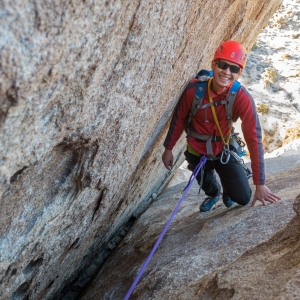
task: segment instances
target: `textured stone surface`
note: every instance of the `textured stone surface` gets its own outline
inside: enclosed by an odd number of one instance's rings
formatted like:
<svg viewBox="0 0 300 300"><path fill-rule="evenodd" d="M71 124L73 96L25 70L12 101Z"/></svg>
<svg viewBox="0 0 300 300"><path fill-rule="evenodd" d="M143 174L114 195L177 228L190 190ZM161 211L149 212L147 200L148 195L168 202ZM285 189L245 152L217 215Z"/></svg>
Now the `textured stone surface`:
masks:
<svg viewBox="0 0 300 300"><path fill-rule="evenodd" d="M298 195L295 200L294 204L293 205L294 211L298 214L296 215L300 216L300 195Z"/></svg>
<svg viewBox="0 0 300 300"><path fill-rule="evenodd" d="M95 255L106 249L112 250L116 244L107 244L121 226L139 211L143 211L153 193L158 194L172 174L167 172L161 164L162 143L170 115L186 83L201 68L208 68L212 53L220 41L230 38L237 39L249 47L254 43L255 38L282 1L199 1L114 1L31 1L5 0L1 2L0 47L0 198L0 299L41 299L58 298L81 271L88 267ZM175 151L175 156L179 157L183 148L184 136ZM178 158L174 170L183 162Z"/></svg>
<svg viewBox="0 0 300 300"><path fill-rule="evenodd" d="M299 179L300 166L292 167L287 171L279 171L275 164L279 160L272 158L274 164L270 163L268 187L282 198L280 202L267 206L243 207L236 205L228 210L220 201L214 210L207 213L199 213L198 207L204 198L203 193L199 200L197 184L194 184L140 280L131 299L201 299L205 300L244 299L299 299L300 249L300 219L293 210L293 201L300 191ZM123 299L179 200L185 183L167 188L140 218L130 231L118 248L106 262L81 299Z"/></svg>

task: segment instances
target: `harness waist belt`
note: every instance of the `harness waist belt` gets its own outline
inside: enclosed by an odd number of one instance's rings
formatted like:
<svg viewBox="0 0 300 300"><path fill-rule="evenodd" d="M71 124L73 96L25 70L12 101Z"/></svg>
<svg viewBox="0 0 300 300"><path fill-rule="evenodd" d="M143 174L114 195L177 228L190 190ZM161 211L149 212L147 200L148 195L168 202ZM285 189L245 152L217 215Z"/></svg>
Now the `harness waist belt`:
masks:
<svg viewBox="0 0 300 300"><path fill-rule="evenodd" d="M201 142L206 143L206 147L207 155L209 156L213 156L212 146L211 143L213 142L222 141L222 137L221 136L217 136L203 135L196 132L192 130L189 130L188 132L188 136L190 136L196 138L197 141ZM225 136L224 139L227 139L228 137L229 136Z"/></svg>
<svg viewBox="0 0 300 300"><path fill-rule="evenodd" d="M206 142L210 139L211 142L223 141L221 136L216 136L206 135L200 134L192 130L189 130L188 135L189 136L196 138L198 141L202 142ZM224 139L228 138L228 136L224 136Z"/></svg>
<svg viewBox="0 0 300 300"><path fill-rule="evenodd" d="M222 141L222 138L219 136L212 136L211 141L212 142ZM207 139L203 140L205 139L201 139L197 138L195 139L200 142L206 143Z"/></svg>
<svg viewBox="0 0 300 300"><path fill-rule="evenodd" d="M188 152L196 156L200 157L205 156L207 160L218 160L220 159L220 155L216 156L213 156L200 154L193 148L191 147L189 143L187 143L187 148Z"/></svg>

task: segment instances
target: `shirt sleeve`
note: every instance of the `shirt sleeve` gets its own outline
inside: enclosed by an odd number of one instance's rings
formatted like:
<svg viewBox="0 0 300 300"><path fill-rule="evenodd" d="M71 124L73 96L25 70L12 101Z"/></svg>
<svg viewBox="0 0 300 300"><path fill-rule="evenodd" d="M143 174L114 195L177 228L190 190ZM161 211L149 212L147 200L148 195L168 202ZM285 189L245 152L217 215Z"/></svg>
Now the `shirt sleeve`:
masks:
<svg viewBox="0 0 300 300"><path fill-rule="evenodd" d="M194 97L196 88L197 80L193 79L188 85L184 91L179 101L176 106L174 113L172 117L168 132L163 145L167 150L172 150L178 140L183 132L185 127L185 121L190 111Z"/></svg>
<svg viewBox="0 0 300 300"><path fill-rule="evenodd" d="M261 185L265 184L265 177L264 154L264 150L262 140L262 131L260 123L256 109L255 103L252 97L244 87L241 87L237 95L235 104L233 109L233 113L234 119L238 119L235 117L240 117L242 122L241 126L243 133L249 152L250 152L251 166L253 174L253 181L255 185Z"/></svg>

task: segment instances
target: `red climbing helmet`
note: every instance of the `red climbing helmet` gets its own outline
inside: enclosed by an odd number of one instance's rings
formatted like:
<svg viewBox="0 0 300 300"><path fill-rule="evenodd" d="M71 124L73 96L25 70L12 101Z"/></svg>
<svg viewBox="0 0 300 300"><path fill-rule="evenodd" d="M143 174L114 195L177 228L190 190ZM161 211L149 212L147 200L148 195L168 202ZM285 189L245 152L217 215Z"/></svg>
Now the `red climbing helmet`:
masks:
<svg viewBox="0 0 300 300"><path fill-rule="evenodd" d="M229 40L229 41L222 42L217 49L214 55L214 60L219 60L223 59L237 64L242 68L244 68L246 64L247 58L247 54L245 48L239 43L233 40Z"/></svg>

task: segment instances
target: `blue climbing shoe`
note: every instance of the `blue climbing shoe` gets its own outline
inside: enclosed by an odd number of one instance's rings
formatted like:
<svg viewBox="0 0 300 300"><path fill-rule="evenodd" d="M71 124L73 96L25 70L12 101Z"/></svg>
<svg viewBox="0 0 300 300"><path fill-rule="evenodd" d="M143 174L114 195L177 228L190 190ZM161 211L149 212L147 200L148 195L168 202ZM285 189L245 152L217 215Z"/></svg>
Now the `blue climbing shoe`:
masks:
<svg viewBox="0 0 300 300"><path fill-rule="evenodd" d="M222 197L224 205L228 208L232 206L234 203L235 202L228 197L228 196L223 194L223 197Z"/></svg>
<svg viewBox="0 0 300 300"><path fill-rule="evenodd" d="M210 210L219 200L220 199L220 195L217 195L219 196L212 198L214 197L209 197L205 198L204 202L200 205L200 211L202 212L206 212Z"/></svg>

